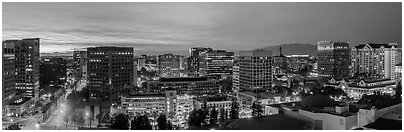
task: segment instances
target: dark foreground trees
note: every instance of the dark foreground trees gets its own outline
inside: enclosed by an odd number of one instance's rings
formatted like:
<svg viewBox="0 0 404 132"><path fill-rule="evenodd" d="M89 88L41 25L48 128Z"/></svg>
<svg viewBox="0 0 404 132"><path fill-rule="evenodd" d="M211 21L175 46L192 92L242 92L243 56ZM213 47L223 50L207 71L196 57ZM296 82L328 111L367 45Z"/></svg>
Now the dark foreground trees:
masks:
<svg viewBox="0 0 404 132"><path fill-rule="evenodd" d="M122 130L128 130L129 128L129 116L125 114L121 113L122 114L119 114L113 117L112 126L111 124L111 129Z"/></svg>
<svg viewBox="0 0 404 132"><path fill-rule="evenodd" d="M151 130L153 129L152 126L149 121L148 117L145 115L141 115L143 116L135 116L132 120L131 125L131 129L134 130Z"/></svg>
<svg viewBox="0 0 404 132"><path fill-rule="evenodd" d="M6 128L4 129L9 130L21 130L20 125L18 123L14 123L10 125Z"/></svg>
<svg viewBox="0 0 404 132"><path fill-rule="evenodd" d="M158 126L158 130L173 130L173 127L170 121L169 122L164 114L161 114L157 119Z"/></svg>
<svg viewBox="0 0 404 132"><path fill-rule="evenodd" d="M252 107L251 105L252 112L252 116L255 117L261 117L263 113L263 107L256 102L253 102Z"/></svg>

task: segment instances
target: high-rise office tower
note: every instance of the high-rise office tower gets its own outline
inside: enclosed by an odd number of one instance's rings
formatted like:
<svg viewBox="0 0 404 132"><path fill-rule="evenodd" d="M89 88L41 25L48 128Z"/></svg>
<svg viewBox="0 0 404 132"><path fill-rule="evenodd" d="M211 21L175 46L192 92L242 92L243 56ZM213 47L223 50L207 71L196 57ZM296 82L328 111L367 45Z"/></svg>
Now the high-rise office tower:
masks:
<svg viewBox="0 0 404 132"><path fill-rule="evenodd" d="M2 102L3 106L9 103L9 102L15 94L15 86L16 78L15 71L16 73L15 64L15 47L14 43L6 43L4 40L2 46L3 47L3 51L2 58L3 56L2 69L2 74L3 72L2 81Z"/></svg>
<svg viewBox="0 0 404 132"><path fill-rule="evenodd" d="M152 71L156 70L157 66L157 58L159 57L155 56L142 55L140 56L139 56L137 60L138 60L138 69L146 68L144 69L148 70L154 70Z"/></svg>
<svg viewBox="0 0 404 132"><path fill-rule="evenodd" d="M63 58L59 57L51 58L46 57L48 58L43 58L41 59L40 70L40 85L42 88L45 87L57 87L62 88L65 86L67 75L67 60Z"/></svg>
<svg viewBox="0 0 404 132"><path fill-rule="evenodd" d="M40 65L39 51L40 39L38 38L28 38L30 39L14 40L7 40L3 41L3 45L14 45L15 51L14 49L15 61L15 68L16 72L15 87L18 90L24 91L26 97L34 98L35 102L38 99L39 95L39 63Z"/></svg>
<svg viewBox="0 0 404 132"><path fill-rule="evenodd" d="M107 101L111 101L112 105L119 105L120 101L120 95L130 92L133 84L133 57L134 51L132 47L87 47L88 65L88 77L90 94L90 98L95 99L99 99Z"/></svg>
<svg viewBox="0 0 404 132"><path fill-rule="evenodd" d="M201 74L213 79L221 79L229 77L233 76L232 75L232 71L234 55L234 52L228 52L224 50L210 50L212 51L208 51L200 53L201 60L200 61L200 70Z"/></svg>
<svg viewBox="0 0 404 132"><path fill-rule="evenodd" d="M270 92L272 87L272 51L264 50L253 50L251 51L240 51L239 58L238 56L239 63L238 61L239 67L239 84L240 90L246 91L254 93Z"/></svg>
<svg viewBox="0 0 404 132"><path fill-rule="evenodd" d="M350 54L349 43L345 42L331 41L321 41L317 43L318 63L318 73L319 77L326 78L344 79L349 77L349 69L350 63L349 58Z"/></svg>
<svg viewBox="0 0 404 132"><path fill-rule="evenodd" d="M234 93L237 93L238 92L240 87L239 84L240 81L239 80L240 73L239 72L239 63L238 58L239 57L235 56L234 59L232 71L232 81L233 79L232 83L233 85L232 89Z"/></svg>
<svg viewBox="0 0 404 132"><path fill-rule="evenodd" d="M87 51L73 51L73 57L74 63L73 68L74 66L74 70L73 72L75 81L77 81L83 77L87 77Z"/></svg>
<svg viewBox="0 0 404 132"><path fill-rule="evenodd" d="M201 61L200 53L208 51L212 51L214 49L210 48L196 47L190 49L189 66L188 64L189 68L189 71L198 74L200 67L200 59Z"/></svg>
<svg viewBox="0 0 404 132"><path fill-rule="evenodd" d="M184 56L180 56L180 66L181 74L180 72L181 76L181 77L188 76L188 57Z"/></svg>
<svg viewBox="0 0 404 132"><path fill-rule="evenodd" d="M362 44L351 48L351 76L358 75L363 75L367 79L396 79L395 72L395 66L397 63L396 59L398 54L398 49L396 44L383 44L368 43Z"/></svg>
<svg viewBox="0 0 404 132"><path fill-rule="evenodd" d="M180 55L166 54L162 55L159 55L157 61L157 68L158 68L157 72L159 77L164 77L168 78L173 77L180 77Z"/></svg>

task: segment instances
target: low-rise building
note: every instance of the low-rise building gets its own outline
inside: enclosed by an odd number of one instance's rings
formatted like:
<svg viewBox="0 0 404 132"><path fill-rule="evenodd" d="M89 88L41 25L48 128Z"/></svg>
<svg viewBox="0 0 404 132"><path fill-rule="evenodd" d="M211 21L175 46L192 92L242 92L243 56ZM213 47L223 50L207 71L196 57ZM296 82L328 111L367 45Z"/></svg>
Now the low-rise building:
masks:
<svg viewBox="0 0 404 132"><path fill-rule="evenodd" d="M396 80L385 79L373 80L367 80L353 81L347 80L349 81L341 80L336 80L333 78L327 82L324 86L331 86L342 89L347 93L348 97L358 100L364 95L367 94L372 94L375 92L387 93L393 95L394 95L394 89L396 86Z"/></svg>
<svg viewBox="0 0 404 132"><path fill-rule="evenodd" d="M188 121L189 115L192 110L194 110L192 96L186 95L177 95L176 109L175 116L174 120L172 120L173 125L176 125L181 127L182 128L188 128Z"/></svg>
<svg viewBox="0 0 404 132"><path fill-rule="evenodd" d="M281 94L273 93L259 93L243 92L239 92L238 95L238 99L240 100L242 108L243 107L245 107L250 108L253 102L257 101L258 102L262 105L272 104L276 104L288 102L293 102L298 101L299 98Z"/></svg>
<svg viewBox="0 0 404 132"><path fill-rule="evenodd" d="M127 96L125 96L121 98L122 104L122 109L124 112L136 114L155 113L166 113L167 104L165 94L130 94Z"/></svg>
<svg viewBox="0 0 404 132"><path fill-rule="evenodd" d="M151 81L147 83L147 86L149 93L164 93L165 89L172 88L176 90L178 95L186 95L184 94L191 95L197 95L195 96L202 95L213 95L217 94L221 92L221 88L218 80L209 79L206 77L181 77L179 78L161 78L157 81Z"/></svg>
<svg viewBox="0 0 404 132"><path fill-rule="evenodd" d="M357 127L357 116L356 112L353 112L349 111L349 105L337 105L333 107L330 106L321 108L309 107L305 107L298 110L298 113L308 117L315 120L320 126L316 126L319 128L323 130L350 130Z"/></svg>
<svg viewBox="0 0 404 132"><path fill-rule="evenodd" d="M395 79L398 81L401 81L402 77L402 64L400 63L396 65L395 66L395 77L396 75Z"/></svg>
<svg viewBox="0 0 404 132"><path fill-rule="evenodd" d="M126 113L131 113L135 115L138 114L144 114L155 117L148 117L154 120L158 115L163 114L167 115L167 118L173 123L171 124L179 126L182 128L187 128L187 121L189 114L193 109L193 103L192 96L186 95L178 95L176 89L166 89L164 94L159 93L139 94L128 94L121 97L121 112Z"/></svg>
<svg viewBox="0 0 404 132"><path fill-rule="evenodd" d="M372 123L377 121L379 118L383 118L395 120L399 120L401 121L402 116L401 112L402 108L402 103L400 103L398 104L383 108L379 108L373 107L371 106L359 109L358 114L358 127L365 127L366 129L366 125L368 125ZM375 127L374 129L376 129Z"/></svg>
<svg viewBox="0 0 404 132"><path fill-rule="evenodd" d="M16 116L16 117L20 116L25 112L27 112L30 107L34 104L34 102L31 98L27 97L23 97L19 99L18 99L6 106L7 111L6 109L7 114L5 115L10 116Z"/></svg>
<svg viewBox="0 0 404 132"><path fill-rule="evenodd" d="M219 109L223 108L227 110L230 110L232 102L230 98L225 96L211 96L213 97L209 97L199 98L195 99L195 109L202 109L205 102L206 102L206 106L208 109L212 109L221 110Z"/></svg>

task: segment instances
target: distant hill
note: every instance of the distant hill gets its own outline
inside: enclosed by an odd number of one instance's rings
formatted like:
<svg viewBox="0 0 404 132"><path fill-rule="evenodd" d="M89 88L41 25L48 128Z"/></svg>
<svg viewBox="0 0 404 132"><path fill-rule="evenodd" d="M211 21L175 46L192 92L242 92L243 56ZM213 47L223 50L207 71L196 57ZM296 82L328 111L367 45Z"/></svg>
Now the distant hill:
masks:
<svg viewBox="0 0 404 132"><path fill-rule="evenodd" d="M282 51L284 55L316 55L317 53L317 46L313 44L308 44L294 43L290 43L288 44L284 44L273 46L269 46L261 48L257 48L259 49L272 50L273 55L279 55L279 46L283 47L282 48Z"/></svg>

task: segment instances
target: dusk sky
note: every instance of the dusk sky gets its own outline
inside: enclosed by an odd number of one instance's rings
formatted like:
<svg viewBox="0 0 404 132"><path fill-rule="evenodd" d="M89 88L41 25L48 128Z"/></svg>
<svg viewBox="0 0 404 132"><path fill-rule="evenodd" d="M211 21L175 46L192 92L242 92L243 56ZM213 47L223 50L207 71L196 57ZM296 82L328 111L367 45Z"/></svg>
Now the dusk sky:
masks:
<svg viewBox="0 0 404 132"><path fill-rule="evenodd" d="M144 53L148 51L186 51L189 47L199 46L233 50L247 50L285 43L307 43L314 44L318 41L329 40L347 41L354 45L367 42L383 43L394 42L401 43L402 30L401 3L3 3L3 36L3 40L12 39L19 39L37 37L41 38L41 52L62 52L78 48L84 48L90 46L112 45L119 46L133 46L137 52Z"/></svg>

